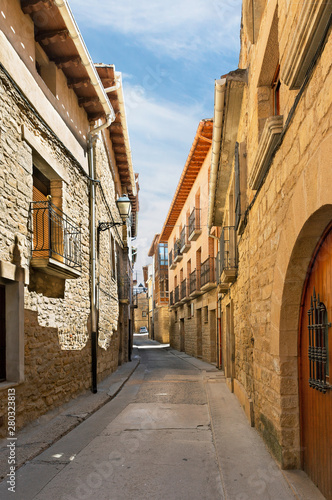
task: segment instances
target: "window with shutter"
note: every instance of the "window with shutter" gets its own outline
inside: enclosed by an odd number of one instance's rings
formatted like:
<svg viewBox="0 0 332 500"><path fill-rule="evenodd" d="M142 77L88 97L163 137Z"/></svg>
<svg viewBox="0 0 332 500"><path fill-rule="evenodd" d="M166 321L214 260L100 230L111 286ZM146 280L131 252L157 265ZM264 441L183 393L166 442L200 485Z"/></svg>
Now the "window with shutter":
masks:
<svg viewBox="0 0 332 500"><path fill-rule="evenodd" d="M241 214L241 201L240 194L241 196L240 185L240 176L239 155L239 144L240 143L236 142L235 149L235 229L237 230L239 226Z"/></svg>

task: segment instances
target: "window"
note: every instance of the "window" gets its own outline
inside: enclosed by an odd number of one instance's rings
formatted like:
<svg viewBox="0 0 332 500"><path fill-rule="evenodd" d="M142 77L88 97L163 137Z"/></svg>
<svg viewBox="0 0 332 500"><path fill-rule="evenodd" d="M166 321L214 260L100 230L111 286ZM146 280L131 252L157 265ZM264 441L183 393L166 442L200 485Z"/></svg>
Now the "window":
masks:
<svg viewBox="0 0 332 500"><path fill-rule="evenodd" d="M317 51L329 28L332 5L330 1L322 0L307 0L304 2L299 2L301 9L293 35L288 46L288 51L285 56L282 68L282 77L283 81L291 90L300 88L304 80L306 74L315 57ZM289 8L293 8L292 1Z"/></svg>
<svg viewBox="0 0 332 500"><path fill-rule="evenodd" d="M280 115L280 84L281 86L280 77L280 66L279 63L276 69L275 74L273 78L271 86L272 90L273 110L273 114L276 116Z"/></svg>
<svg viewBox="0 0 332 500"><path fill-rule="evenodd" d="M166 243L161 243L160 242L158 252L159 250L159 265L162 266L167 266L168 264L168 244Z"/></svg>
<svg viewBox="0 0 332 500"><path fill-rule="evenodd" d="M1 261L0 270L0 369L0 382L7 384L17 383L23 381L24 373L24 287L25 275L20 267L8 262Z"/></svg>
<svg viewBox="0 0 332 500"><path fill-rule="evenodd" d="M147 317L147 312L146 311L142 311L142 317Z"/></svg>
<svg viewBox="0 0 332 500"><path fill-rule="evenodd" d="M110 230L110 252L111 272L111 277L114 279L116 279L116 259L115 242L114 238Z"/></svg>
<svg viewBox="0 0 332 500"><path fill-rule="evenodd" d="M61 278L76 278L80 276L81 266L81 229L77 224L62 211L62 181L52 169L39 160L38 167L34 164L33 171L33 192L32 201L30 208L32 213L33 229L33 240L31 266L44 272L50 274L55 275Z"/></svg>
<svg viewBox="0 0 332 500"><path fill-rule="evenodd" d="M204 323L208 323L208 306L205 306L203 309L203 313Z"/></svg>
<svg viewBox="0 0 332 500"><path fill-rule="evenodd" d="M326 305L320 301L319 294L316 296L315 287L311 299L311 306L308 312L309 355L309 386L325 394L328 388L330 390L329 379L329 348L328 337L330 324L328 320Z"/></svg>
<svg viewBox="0 0 332 500"><path fill-rule="evenodd" d="M236 141L235 152L235 164L234 168L235 180L235 193L234 191L235 199L235 230L242 234L244 230L244 217L245 211L247 207L247 197L246 193L247 185L247 175L246 152L246 145L244 141L240 144Z"/></svg>

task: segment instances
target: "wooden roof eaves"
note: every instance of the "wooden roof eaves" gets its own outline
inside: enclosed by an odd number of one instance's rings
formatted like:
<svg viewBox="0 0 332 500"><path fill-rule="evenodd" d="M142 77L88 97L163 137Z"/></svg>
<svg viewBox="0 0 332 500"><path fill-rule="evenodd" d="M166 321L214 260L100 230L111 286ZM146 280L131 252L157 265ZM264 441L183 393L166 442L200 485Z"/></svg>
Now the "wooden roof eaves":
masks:
<svg viewBox="0 0 332 500"><path fill-rule="evenodd" d="M205 119L200 121L194 140L185 165L183 170L166 218L164 224L160 237L160 238L167 241L171 231L169 220L174 220L172 216L177 215L173 225L175 224L180 214L184 204L190 192L190 190L184 200L181 204L177 203L179 200L179 194L185 185L184 180L185 182L186 175L189 170L197 148L199 148L199 151L203 150L205 156L199 161L195 171L196 175L190 183L185 183L190 185L190 189L196 179L202 165L211 146L208 146L205 140L201 138L204 132L208 134L212 141L213 119Z"/></svg>

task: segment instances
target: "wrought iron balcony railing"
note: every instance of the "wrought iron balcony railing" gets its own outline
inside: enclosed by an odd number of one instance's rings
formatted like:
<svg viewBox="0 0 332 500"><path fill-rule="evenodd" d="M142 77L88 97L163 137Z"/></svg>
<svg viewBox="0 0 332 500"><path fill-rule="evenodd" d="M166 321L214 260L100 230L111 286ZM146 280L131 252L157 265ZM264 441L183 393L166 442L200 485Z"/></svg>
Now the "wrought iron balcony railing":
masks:
<svg viewBox="0 0 332 500"><path fill-rule="evenodd" d="M200 273L201 281L201 287L202 287L209 283L213 283L215 282L215 278L214 259L210 257L204 261L201 265L201 275Z"/></svg>
<svg viewBox="0 0 332 500"><path fill-rule="evenodd" d="M185 278L181 283L181 300L185 299L187 296L187 281Z"/></svg>
<svg viewBox="0 0 332 500"><path fill-rule="evenodd" d="M169 253L168 262L169 266L172 266L173 262L173 252L172 249Z"/></svg>
<svg viewBox="0 0 332 500"><path fill-rule="evenodd" d="M174 245L174 262L177 262L182 259L181 247L181 243L180 239L177 239Z"/></svg>
<svg viewBox="0 0 332 500"><path fill-rule="evenodd" d="M200 222L200 209L198 208L194 208L191 213L189 217L188 224L189 222L189 235L188 233L189 240L195 240L199 235L201 231Z"/></svg>
<svg viewBox="0 0 332 500"><path fill-rule="evenodd" d="M33 228L32 259L36 260L45 259L53 259L64 265L77 270L81 269L81 230L79 226L50 201L38 201L30 203L30 209L32 214Z"/></svg>
<svg viewBox="0 0 332 500"><path fill-rule="evenodd" d="M236 238L236 231L234 226L225 226L222 231L220 239L220 251L218 255L217 266L217 277L219 289L223 292L227 291L230 283L236 282L238 262L238 256Z"/></svg>
<svg viewBox="0 0 332 500"><path fill-rule="evenodd" d="M197 274L195 269L189 276L189 288L190 294L194 293L197 289Z"/></svg>
<svg viewBox="0 0 332 500"><path fill-rule="evenodd" d="M174 294L172 290L170 293L169 305L171 306L174 305Z"/></svg>
<svg viewBox="0 0 332 500"><path fill-rule="evenodd" d="M175 303L179 302L180 298L179 291L179 286L176 286L174 292L174 299Z"/></svg>
<svg viewBox="0 0 332 500"><path fill-rule="evenodd" d="M238 261L237 255L236 236L235 226L224 226L221 234L220 241L220 271L221 275L224 270L228 270L237 269Z"/></svg>

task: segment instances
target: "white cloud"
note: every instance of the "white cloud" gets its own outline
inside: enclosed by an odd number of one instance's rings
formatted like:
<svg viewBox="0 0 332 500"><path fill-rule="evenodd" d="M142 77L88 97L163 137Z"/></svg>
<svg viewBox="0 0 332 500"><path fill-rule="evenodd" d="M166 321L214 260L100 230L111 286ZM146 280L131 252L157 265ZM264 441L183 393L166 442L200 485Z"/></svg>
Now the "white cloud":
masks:
<svg viewBox="0 0 332 500"><path fill-rule="evenodd" d="M139 273L142 267L148 260L147 254L155 234L161 231L166 216L183 168L191 147L199 122L202 118L203 111L200 103L193 102L191 107L164 100L157 101L153 98L149 98L146 92L140 87L126 83L124 87L124 93L127 115L128 127L132 151L134 170L140 174L140 211L138 216L139 224L138 238L134 244L138 249L138 259L135 267Z"/></svg>
<svg viewBox="0 0 332 500"><path fill-rule="evenodd" d="M196 59L208 51L219 52L230 51L238 51L239 41L239 30L242 0L170 0L166 2L162 0L141 0L137 3L133 0L124 0L117 2L106 0L100 0L93 5L93 24L106 27L114 31L134 38L139 43L153 52L160 55L166 55L175 59L181 58ZM76 10L79 20L85 20L91 23L91 1L83 0L71 0L70 4Z"/></svg>

